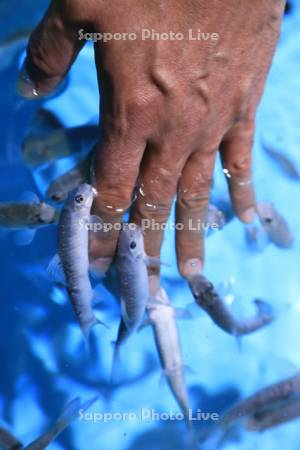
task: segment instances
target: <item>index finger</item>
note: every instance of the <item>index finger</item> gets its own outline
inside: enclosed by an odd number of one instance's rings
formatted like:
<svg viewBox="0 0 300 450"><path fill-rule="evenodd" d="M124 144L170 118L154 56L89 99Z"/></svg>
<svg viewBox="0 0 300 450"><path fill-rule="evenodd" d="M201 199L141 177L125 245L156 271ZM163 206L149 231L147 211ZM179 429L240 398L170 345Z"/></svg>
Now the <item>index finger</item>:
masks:
<svg viewBox="0 0 300 450"><path fill-rule="evenodd" d="M64 2L53 0L50 5L42 20L32 34L27 49L27 57L17 83L17 88L20 94L24 97L30 99L40 95L45 95L53 91L64 78L85 42L78 39L77 26L71 24L66 18L66 11L63 6Z"/></svg>

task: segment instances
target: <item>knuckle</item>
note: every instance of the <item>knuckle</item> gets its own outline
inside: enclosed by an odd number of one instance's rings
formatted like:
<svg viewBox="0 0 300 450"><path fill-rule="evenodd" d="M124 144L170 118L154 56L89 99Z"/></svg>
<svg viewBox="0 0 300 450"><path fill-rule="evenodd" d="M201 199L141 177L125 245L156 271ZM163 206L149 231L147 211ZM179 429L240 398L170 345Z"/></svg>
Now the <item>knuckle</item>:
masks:
<svg viewBox="0 0 300 450"><path fill-rule="evenodd" d="M97 211L113 216L117 216L121 215L130 207L132 200L132 191L130 188L122 186L114 187L113 186L108 189L100 188L97 189L98 193L98 196L95 201L95 207Z"/></svg>
<svg viewBox="0 0 300 450"><path fill-rule="evenodd" d="M139 91L134 93L131 95L127 95L123 98L116 99L113 109L107 109L103 115L103 120L105 121L106 127L112 134L121 137L130 136L138 130L146 130L152 122L153 108L155 100L152 95L147 94Z"/></svg>
<svg viewBox="0 0 300 450"><path fill-rule="evenodd" d="M141 91L136 91L127 99L126 104L126 112L128 117L134 121L143 118L143 119L151 113L156 102L156 95L152 93L147 92L140 90Z"/></svg>
<svg viewBox="0 0 300 450"><path fill-rule="evenodd" d="M142 218L153 219L158 223L164 223L168 217L170 212L171 204L171 203L160 204L156 204L145 202L141 202L137 203L136 208L139 212Z"/></svg>
<svg viewBox="0 0 300 450"><path fill-rule="evenodd" d="M178 202L182 208L195 212L197 211L199 212L203 212L203 210L208 203L209 201L209 195L207 191L208 190L200 190L197 192L189 193L188 195L182 194L181 193L178 197Z"/></svg>
<svg viewBox="0 0 300 450"><path fill-rule="evenodd" d="M248 152L243 155L241 155L237 158L229 162L228 167L229 173L237 177L242 177L249 174L249 172L252 163L251 152Z"/></svg>

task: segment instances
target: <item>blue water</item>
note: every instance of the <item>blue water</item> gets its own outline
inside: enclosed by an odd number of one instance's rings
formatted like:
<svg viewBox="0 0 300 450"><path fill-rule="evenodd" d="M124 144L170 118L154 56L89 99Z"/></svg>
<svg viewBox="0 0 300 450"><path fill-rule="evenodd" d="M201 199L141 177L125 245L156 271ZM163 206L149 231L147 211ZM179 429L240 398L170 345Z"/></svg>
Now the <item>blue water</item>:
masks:
<svg viewBox="0 0 300 450"><path fill-rule="evenodd" d="M295 246L289 250L281 250L271 244L261 253L250 252L245 243L243 225L236 219L207 239L206 275L220 288L237 313L253 314L252 300L257 297L267 300L274 306L277 318L273 325L243 340L241 352L234 339L216 327L206 315L196 312L193 320L179 322L185 364L194 370L186 374L192 408L218 413L241 397L245 397L266 385L293 374L299 369L300 311L300 214L299 210L300 184L289 179L262 149L262 142L286 152L300 171L300 104L300 5L294 1L293 13L285 18L282 34L258 115L254 159L254 176L258 199L273 202L288 221L295 237ZM81 336L66 296L48 281L45 270L56 249L56 229L51 227L39 231L32 245L25 247L15 247L13 232L0 230L1 323L0 418L25 443L32 441L57 417L68 400L78 395L86 399L100 393L100 400L91 408L91 412L130 412L140 414L141 408L153 408L160 412L177 411L177 406L166 384L160 382L160 369L150 329L146 329L128 341L124 355L124 378L129 382L112 391L108 383L109 371L112 353L111 341L115 339L118 323L118 308L116 300L103 286L98 287L102 300L101 315L110 326L109 331L99 326L94 330L92 363L84 355ZM182 449L183 424L179 422L116 420L105 423L77 420L49 448L53 450L154 450ZM23 191L31 190L41 195L45 190L44 178L38 173L33 173L22 163L20 146L32 115L41 104L21 102L14 90L19 54L4 70L0 69L1 103L0 201L17 200ZM59 97L46 102L43 106L54 112L65 126L75 126L97 120L98 109L97 86L91 47L86 47L71 71L68 89ZM223 445L225 450L264 450L299 449L299 420L262 434L239 432ZM19 29L30 27L38 20L47 2L7 1L0 2L1 27L0 40ZM193 300L186 283L180 279L176 267L172 231L167 231L165 238L162 259L172 265L163 268L163 283L175 307L189 305ZM216 195L222 195L226 188L217 166L215 177ZM201 431L206 424L198 424Z"/></svg>

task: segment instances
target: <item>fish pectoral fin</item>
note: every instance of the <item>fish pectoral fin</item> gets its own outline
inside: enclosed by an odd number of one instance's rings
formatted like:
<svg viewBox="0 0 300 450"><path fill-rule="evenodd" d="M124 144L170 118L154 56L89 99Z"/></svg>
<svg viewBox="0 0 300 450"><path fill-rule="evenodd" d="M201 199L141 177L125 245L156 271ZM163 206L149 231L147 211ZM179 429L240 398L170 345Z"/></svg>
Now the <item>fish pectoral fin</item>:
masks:
<svg viewBox="0 0 300 450"><path fill-rule="evenodd" d="M161 374L160 381L159 385L161 386L163 382L168 382L168 381L174 374L182 372L183 373L189 373L193 375L197 374L195 373L197 372L190 367L186 365L177 365L177 366L170 368L165 368L163 369Z"/></svg>
<svg viewBox="0 0 300 450"><path fill-rule="evenodd" d="M166 369L162 369L162 371L161 371L158 384L160 388L161 388L167 385L168 383L168 371Z"/></svg>
<svg viewBox="0 0 300 450"><path fill-rule="evenodd" d="M126 308L126 304L125 300L121 297L120 301L121 313L122 318L125 324L127 329L130 329L131 323L131 322L128 316Z"/></svg>
<svg viewBox="0 0 300 450"><path fill-rule="evenodd" d="M137 332L139 332L145 328L151 325L151 321L147 318L141 323L142 324L138 327Z"/></svg>
<svg viewBox="0 0 300 450"><path fill-rule="evenodd" d="M99 294L95 289L93 292L93 294L91 302L93 306L97 306L97 305L101 304L102 300L100 295Z"/></svg>
<svg viewBox="0 0 300 450"><path fill-rule="evenodd" d="M149 296L147 303L147 305L160 306L166 306L164 302L157 297L153 296Z"/></svg>
<svg viewBox="0 0 300 450"><path fill-rule="evenodd" d="M109 329L109 327L104 323L94 316L90 321L82 325L81 326L81 330L83 334L84 339L84 343L87 353L90 354L90 337L92 329L97 325L102 325L106 328Z"/></svg>
<svg viewBox="0 0 300 450"><path fill-rule="evenodd" d="M161 374L159 383L160 387L164 384L167 383L168 383L169 378L180 369L180 370L184 369L180 366L176 366L178 367L168 368L163 368Z"/></svg>
<svg viewBox="0 0 300 450"><path fill-rule="evenodd" d="M23 246L30 245L35 237L36 231L35 229L26 229L22 230L18 230L14 232L14 241L17 246Z"/></svg>
<svg viewBox="0 0 300 450"><path fill-rule="evenodd" d="M197 371L192 368L191 367L187 365L183 365L183 368L184 372L189 374L193 375L197 374Z"/></svg>
<svg viewBox="0 0 300 450"><path fill-rule="evenodd" d="M147 267L148 266L160 267L161 266L170 267L170 264L165 263L160 260L160 258L156 257L154 257L146 255L144 260Z"/></svg>
<svg viewBox="0 0 300 450"><path fill-rule="evenodd" d="M189 319L193 319L193 315L188 309L184 308L175 308L175 313L176 319L180 319L184 320Z"/></svg>
<svg viewBox="0 0 300 450"><path fill-rule="evenodd" d="M67 286L67 281L64 272L63 268L62 263L58 254L55 254L55 255L50 262L47 269L47 274L50 280L57 283Z"/></svg>

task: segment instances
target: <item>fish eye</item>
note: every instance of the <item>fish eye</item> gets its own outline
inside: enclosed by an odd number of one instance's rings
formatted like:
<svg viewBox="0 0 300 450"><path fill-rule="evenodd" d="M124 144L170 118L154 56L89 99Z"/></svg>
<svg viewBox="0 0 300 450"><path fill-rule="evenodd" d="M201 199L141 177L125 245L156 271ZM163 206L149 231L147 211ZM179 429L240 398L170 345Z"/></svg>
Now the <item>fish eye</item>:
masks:
<svg viewBox="0 0 300 450"><path fill-rule="evenodd" d="M267 217L266 219L265 217L265 223L268 224L272 223L272 218Z"/></svg>
<svg viewBox="0 0 300 450"><path fill-rule="evenodd" d="M80 195L76 195L75 200L75 202L79 204L83 203L84 199L83 195L79 194Z"/></svg>
<svg viewBox="0 0 300 450"><path fill-rule="evenodd" d="M135 241L132 241L130 244L130 249L135 249L137 245Z"/></svg>

